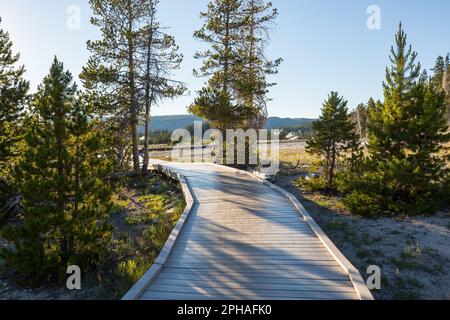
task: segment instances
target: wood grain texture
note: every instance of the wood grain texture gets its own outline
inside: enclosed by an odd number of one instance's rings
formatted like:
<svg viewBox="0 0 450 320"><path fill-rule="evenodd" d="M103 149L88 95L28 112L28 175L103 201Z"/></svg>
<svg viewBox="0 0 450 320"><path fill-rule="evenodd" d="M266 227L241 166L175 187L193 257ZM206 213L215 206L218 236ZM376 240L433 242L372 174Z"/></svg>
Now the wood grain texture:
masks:
<svg viewBox="0 0 450 320"><path fill-rule="evenodd" d="M145 300L198 300L219 299L224 300L247 299L281 299L286 300L321 299L372 299L369 291L354 281L358 276L343 256L308 215L304 214L301 207L286 194L248 173L211 164L178 164L154 161L158 168L185 182L184 188L189 191L193 204L184 220L168 243L162 259L156 260L162 267L153 275L137 298Z"/></svg>

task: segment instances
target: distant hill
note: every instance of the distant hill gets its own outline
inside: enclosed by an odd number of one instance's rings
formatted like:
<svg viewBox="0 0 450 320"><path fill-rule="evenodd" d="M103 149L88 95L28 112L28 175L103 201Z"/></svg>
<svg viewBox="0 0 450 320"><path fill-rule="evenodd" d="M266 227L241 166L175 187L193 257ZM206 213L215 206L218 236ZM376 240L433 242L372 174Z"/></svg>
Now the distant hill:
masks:
<svg viewBox="0 0 450 320"><path fill-rule="evenodd" d="M152 117L151 123L151 127L152 131L161 130L167 130L172 131L181 128L185 128L189 125L191 125L196 121L201 121L201 119L195 116L191 115L172 115L168 116L156 116ZM298 118L287 118L271 117L268 118L267 129L279 129L285 127L295 127L310 123L316 119ZM143 134L143 127L139 127L139 132Z"/></svg>
<svg viewBox="0 0 450 320"><path fill-rule="evenodd" d="M268 119L267 128L270 129L279 129L289 127L296 127L311 123L315 121L317 119L299 118L285 118L273 117L269 117Z"/></svg>
<svg viewBox="0 0 450 320"><path fill-rule="evenodd" d="M160 130L164 130L173 131L180 128L185 128L190 125L191 125L196 121L202 121L201 119L195 116L191 115L171 115L169 116L155 116L151 118L151 130L153 131ZM139 127L139 132L143 134L143 127Z"/></svg>

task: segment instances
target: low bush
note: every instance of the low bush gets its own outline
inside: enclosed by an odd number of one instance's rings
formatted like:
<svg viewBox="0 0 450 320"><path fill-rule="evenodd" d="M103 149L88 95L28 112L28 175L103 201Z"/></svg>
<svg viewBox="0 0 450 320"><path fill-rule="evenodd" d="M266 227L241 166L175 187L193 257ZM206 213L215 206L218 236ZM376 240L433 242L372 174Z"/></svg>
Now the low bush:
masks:
<svg viewBox="0 0 450 320"><path fill-rule="evenodd" d="M301 177L296 181L297 186L302 188L308 192L320 192L327 191L328 189L327 185L327 181L322 177Z"/></svg>

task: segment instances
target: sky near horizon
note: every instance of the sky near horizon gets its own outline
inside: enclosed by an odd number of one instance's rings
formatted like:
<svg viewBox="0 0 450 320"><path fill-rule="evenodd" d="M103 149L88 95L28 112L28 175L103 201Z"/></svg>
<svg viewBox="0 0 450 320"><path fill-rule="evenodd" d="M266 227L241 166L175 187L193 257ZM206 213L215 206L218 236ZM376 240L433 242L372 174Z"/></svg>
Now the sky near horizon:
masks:
<svg viewBox="0 0 450 320"><path fill-rule="evenodd" d="M432 68L436 57L450 52L450 0L271 0L275 7L279 9L278 25L271 30L271 42L267 49L268 56L274 59L281 57L284 61L279 70L279 74L269 79L279 84L272 88L269 96L273 99L268 106L269 116L318 118L323 101L330 91L337 91L348 100L350 109L372 97L382 99L382 82L385 76L385 68L389 62L388 55L400 19L408 35L408 41L418 53L418 59L426 70ZM0 27L8 31L14 44L14 51L21 53L21 62L27 69L26 77L31 81L33 91L48 72L53 56L57 55L77 79L82 67L90 56L85 44L87 40L99 38L99 31L89 23L91 12L87 0L0 0L0 16L2 20ZM196 90L200 89L205 80L193 77L192 70L201 64L193 58L194 52L204 46L191 36L202 24L198 14L205 9L208 0L160 0L158 15L160 23L170 28L170 33L174 35L184 57L182 68L175 73L176 78L186 83L191 93L172 101L168 100L153 110L154 115L186 114L186 108L193 100ZM373 15L366 12L373 4L380 9L381 29L368 29L367 20ZM70 29L67 24L74 15L73 6L80 9L80 28Z"/></svg>

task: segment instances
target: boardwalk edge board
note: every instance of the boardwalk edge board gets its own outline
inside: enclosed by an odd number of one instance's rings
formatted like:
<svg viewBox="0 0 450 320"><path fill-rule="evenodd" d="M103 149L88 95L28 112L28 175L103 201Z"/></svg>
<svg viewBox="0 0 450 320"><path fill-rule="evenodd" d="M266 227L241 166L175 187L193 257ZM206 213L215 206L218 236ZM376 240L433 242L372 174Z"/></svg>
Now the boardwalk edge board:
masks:
<svg viewBox="0 0 450 320"><path fill-rule="evenodd" d="M259 181L282 194L290 200L301 215L304 220L311 228L326 248L335 259L344 271L344 272L348 274L349 278L355 289L358 296L361 300L375 300L358 270L353 265L340 251L320 227L314 220L309 213L293 194L260 177L256 174L252 172L225 167L237 173L244 173L251 176ZM220 166L217 163L213 165Z"/></svg>
<svg viewBox="0 0 450 320"><path fill-rule="evenodd" d="M189 216L194 206L195 202L186 180L184 176L171 170L168 168L158 164L153 165L153 169L161 172L180 183L183 194L186 202L186 206L179 220L170 235L159 255L152 266L144 275L126 294L121 300L138 300L155 279L159 275L167 261L174 247L175 243Z"/></svg>

